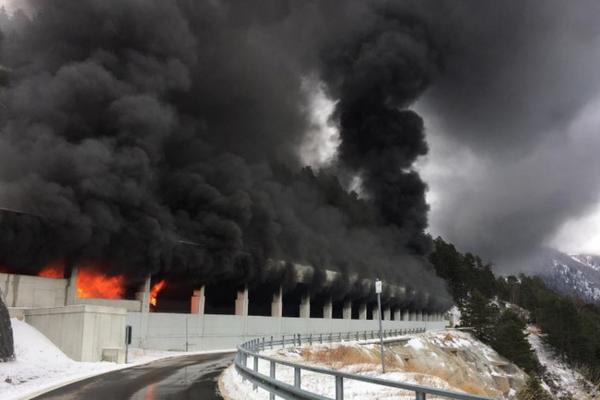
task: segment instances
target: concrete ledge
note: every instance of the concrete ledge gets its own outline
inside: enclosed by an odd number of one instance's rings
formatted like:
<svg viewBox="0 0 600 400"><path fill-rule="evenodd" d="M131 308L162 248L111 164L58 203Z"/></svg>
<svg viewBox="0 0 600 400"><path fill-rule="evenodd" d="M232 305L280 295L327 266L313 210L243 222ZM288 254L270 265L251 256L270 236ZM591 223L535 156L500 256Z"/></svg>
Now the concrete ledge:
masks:
<svg viewBox="0 0 600 400"><path fill-rule="evenodd" d="M26 317L24 313L28 310L27 308L15 307L7 307L8 309L10 319L11 318L15 318L21 320L22 320Z"/></svg>
<svg viewBox="0 0 600 400"><path fill-rule="evenodd" d="M89 305L109 307L123 308L128 311L132 311L137 312L141 311L141 304L142 304L140 300L118 299L89 298L77 298L72 302L76 305L84 304Z"/></svg>
<svg viewBox="0 0 600 400"><path fill-rule="evenodd" d="M119 308L104 306L81 304L71 305L59 307L38 308L24 309L25 316L59 314L82 313L95 313L108 314L125 315L127 314L127 310L123 308Z"/></svg>

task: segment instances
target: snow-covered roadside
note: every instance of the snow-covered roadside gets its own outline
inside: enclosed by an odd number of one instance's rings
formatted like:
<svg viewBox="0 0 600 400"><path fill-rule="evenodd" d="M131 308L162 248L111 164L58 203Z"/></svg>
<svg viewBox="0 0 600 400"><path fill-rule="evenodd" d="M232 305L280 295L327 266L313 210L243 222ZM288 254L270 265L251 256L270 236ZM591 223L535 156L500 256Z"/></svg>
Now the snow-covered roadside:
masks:
<svg viewBox="0 0 600 400"><path fill-rule="evenodd" d="M526 374L502 358L490 348L479 342L467 333L455 331L439 331L399 338L387 346L386 356L387 374L381 374L378 345L352 341L330 344L317 344L294 349L267 350L262 353L275 358L368 376L374 376L389 380L460 392L464 391L489 397L514 399L518 388L525 383ZM224 396L232 400L250 399L255 400L267 399L268 395L263 389L253 391L252 384L243 380L234 367L230 367L220 376L219 387ZM374 398L379 399L414 399L414 393L356 381L346 380L344 384L344 397L350 399ZM302 373L302 388L325 397L335 397L334 377L306 371ZM277 379L293 385L293 368L278 365L276 375ZM269 376L269 362L259 360L259 373ZM251 369L254 360L249 358L248 365Z"/></svg>
<svg viewBox="0 0 600 400"><path fill-rule="evenodd" d="M27 398L32 395L71 382L107 372L143 364L160 359L195 354L203 354L212 352L184 352L149 350L130 348L128 365L105 362L76 362L68 357L40 332L26 323L16 319L11 319L15 344L16 362L0 363L0 399L5 400L13 400Z"/></svg>
<svg viewBox="0 0 600 400"><path fill-rule="evenodd" d="M224 398L231 400L239 399L256 400L269 400L269 395L266 391L261 389L253 390L252 385L249 381L243 381L241 376L236 371L233 365L225 370L219 381L219 389ZM344 381L344 398L353 400L372 399L414 400L414 392L410 392L357 381ZM359 372L350 368L342 368L341 371L361 374L411 384L425 384L429 386L444 389L451 389L442 379L415 373L391 372L384 374L373 372ZM330 398L335 398L335 385L333 377L307 371L303 371L301 380L303 389ZM277 366L277 379L293 385L293 368ZM269 362L259 359L259 372L268 376L269 372ZM427 377L427 381L422 380Z"/></svg>
<svg viewBox="0 0 600 400"><path fill-rule="evenodd" d="M527 328L528 334L528 340L532 347L535 351L540 362L546 370L543 379L545 388L559 398L571 396L575 399L580 400L590 400L600 398L600 393L594 390L593 385L580 374L559 359L547 345L543 343L543 335L538 327L531 325Z"/></svg>

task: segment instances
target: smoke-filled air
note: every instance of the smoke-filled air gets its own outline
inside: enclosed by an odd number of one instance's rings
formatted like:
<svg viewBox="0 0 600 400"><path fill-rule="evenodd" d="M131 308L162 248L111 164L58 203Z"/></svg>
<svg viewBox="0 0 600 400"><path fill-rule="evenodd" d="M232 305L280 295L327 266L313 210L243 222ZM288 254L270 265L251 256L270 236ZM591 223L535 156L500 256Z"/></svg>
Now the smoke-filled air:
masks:
<svg viewBox="0 0 600 400"><path fill-rule="evenodd" d="M407 288L404 300L431 309L443 309L449 302L444 285L427 261L432 242L427 234L426 186L413 166L418 157L427 154L423 120L410 107L428 85L442 62L427 20L393 2L351 1L272 1L48 0L29 2L25 10L1 15L0 177L0 265L33 274L52 262L100 265L107 274L122 274L135 281L151 273L182 275L195 282L235 281L254 285L264 281L271 262L298 263L371 279L379 277ZM337 130L340 140L332 160L312 167L303 164L301 150L315 128L310 110L316 89L334 104L328 123ZM340 298L362 288L339 284ZM284 270L277 279L289 279Z"/></svg>

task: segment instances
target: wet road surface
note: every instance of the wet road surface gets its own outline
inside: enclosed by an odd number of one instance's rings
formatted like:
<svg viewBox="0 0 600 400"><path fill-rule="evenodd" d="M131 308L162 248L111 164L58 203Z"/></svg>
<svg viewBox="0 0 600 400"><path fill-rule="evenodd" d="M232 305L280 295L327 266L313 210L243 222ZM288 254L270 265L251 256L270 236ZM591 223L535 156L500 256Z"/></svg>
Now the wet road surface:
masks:
<svg viewBox="0 0 600 400"><path fill-rule="evenodd" d="M155 361L149 364L112 372L83 380L57 389L35 398L35 399L72 400L156 400L160 399L203 400L221 399L217 392L217 380L222 370L233 362L234 353L220 353L214 354L193 355L171 359Z"/></svg>

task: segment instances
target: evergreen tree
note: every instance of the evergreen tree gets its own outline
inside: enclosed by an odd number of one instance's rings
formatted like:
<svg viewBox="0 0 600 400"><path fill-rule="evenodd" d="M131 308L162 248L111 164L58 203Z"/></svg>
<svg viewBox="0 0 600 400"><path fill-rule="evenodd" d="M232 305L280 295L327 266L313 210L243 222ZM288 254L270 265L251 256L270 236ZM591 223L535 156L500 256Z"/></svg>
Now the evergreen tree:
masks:
<svg viewBox="0 0 600 400"><path fill-rule="evenodd" d="M536 374L540 372L540 365L538 360L527 339L527 335L525 332L526 324L517 314L512 311L508 310L502 313L496 324L495 329L494 338L490 344L498 353L510 360L527 372Z"/></svg>
<svg viewBox="0 0 600 400"><path fill-rule="evenodd" d="M490 303L489 299L484 296L480 291L474 290L461 308L461 314L462 326L471 327L475 336L479 339L486 343L492 343L494 338L494 333L495 329L494 325L497 319L499 311L497 307Z"/></svg>

